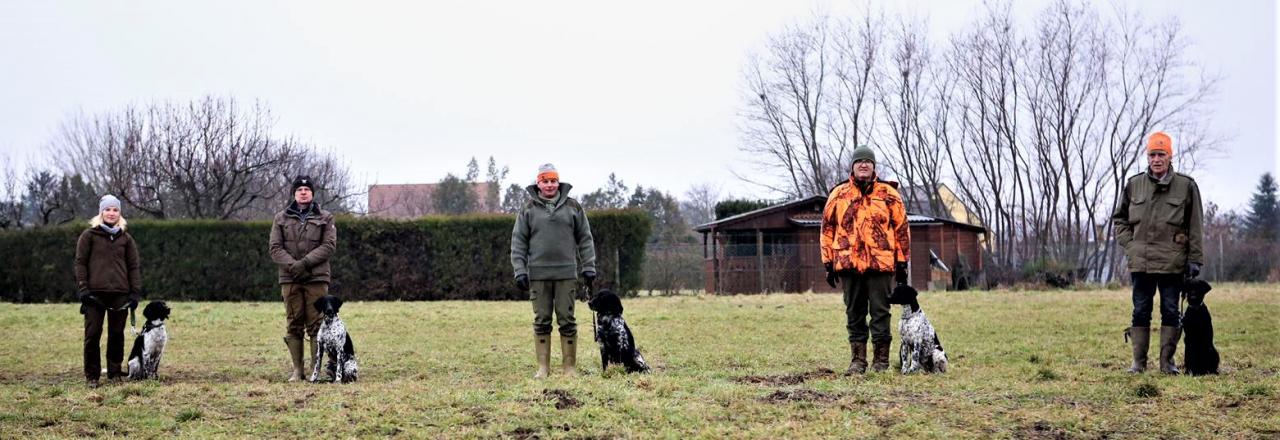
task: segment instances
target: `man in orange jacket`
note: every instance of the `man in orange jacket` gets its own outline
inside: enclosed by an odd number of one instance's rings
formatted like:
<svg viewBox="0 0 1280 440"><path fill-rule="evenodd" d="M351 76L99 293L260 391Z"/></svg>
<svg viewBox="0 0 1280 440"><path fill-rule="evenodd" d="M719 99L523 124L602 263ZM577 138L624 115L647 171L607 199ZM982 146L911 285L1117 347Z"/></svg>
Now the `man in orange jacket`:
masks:
<svg viewBox="0 0 1280 440"><path fill-rule="evenodd" d="M850 180L835 187L831 192L824 210L821 237L821 255L827 274L827 283L835 288L839 278L843 293L852 358L846 374L864 374L867 368L866 349L868 334L867 316L870 311L870 336L874 346L873 372L888 369L891 338L889 297L894 283L906 285L910 241L909 228L905 208L895 182L877 180L874 153L868 146L861 146L854 150Z"/></svg>

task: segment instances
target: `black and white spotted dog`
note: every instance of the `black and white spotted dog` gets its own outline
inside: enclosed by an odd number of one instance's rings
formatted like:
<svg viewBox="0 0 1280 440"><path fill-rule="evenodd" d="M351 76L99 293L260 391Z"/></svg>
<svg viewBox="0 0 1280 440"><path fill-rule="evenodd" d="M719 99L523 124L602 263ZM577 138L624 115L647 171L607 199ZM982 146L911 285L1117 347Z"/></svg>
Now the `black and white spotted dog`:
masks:
<svg viewBox="0 0 1280 440"><path fill-rule="evenodd" d="M619 297L610 290L605 289L598 292L588 303L590 309L596 312L594 330L600 350L602 365L602 372L606 370L610 363L621 364L625 367L627 373L638 372L648 372L649 368L640 352L636 348L634 336L622 316L623 312L623 307Z"/></svg>
<svg viewBox="0 0 1280 440"><path fill-rule="evenodd" d="M172 311L164 301L152 301L144 309L143 314L146 321L141 331L136 337L128 361L128 376L129 380L158 379L158 369L168 338L165 323Z"/></svg>
<svg viewBox="0 0 1280 440"><path fill-rule="evenodd" d="M925 315L918 302L916 289L906 285L900 285L893 290L888 303L903 305L903 314L899 325L900 341L900 356L901 372L905 374L921 371L928 373L945 373L948 365L948 359L934 328Z"/></svg>
<svg viewBox="0 0 1280 440"><path fill-rule="evenodd" d="M1219 374L1220 356L1213 343L1213 332L1212 319L1208 309L1204 302L1205 295L1213 288L1205 280L1193 279L1185 282L1183 288L1183 292L1186 297L1188 305L1182 316L1185 348L1184 353L1184 370L1186 374L1196 375Z"/></svg>
<svg viewBox="0 0 1280 440"><path fill-rule="evenodd" d="M338 315L343 302L340 298L332 295L327 295L315 301L314 306L323 316L323 321L317 333L316 338L318 346L310 381L315 382L320 379L321 367L324 357L329 357L325 369L332 381L342 383L355 382L358 378L358 366L353 342L346 329L345 325Z"/></svg>

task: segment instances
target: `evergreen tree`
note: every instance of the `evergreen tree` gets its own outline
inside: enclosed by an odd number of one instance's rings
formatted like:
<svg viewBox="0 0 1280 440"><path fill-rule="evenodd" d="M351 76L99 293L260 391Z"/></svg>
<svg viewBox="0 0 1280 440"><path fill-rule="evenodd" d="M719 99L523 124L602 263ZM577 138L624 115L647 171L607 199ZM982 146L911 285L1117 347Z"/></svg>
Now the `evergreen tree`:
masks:
<svg viewBox="0 0 1280 440"><path fill-rule="evenodd" d="M454 215L470 213L475 211L477 203L472 190L472 184L450 173L438 183L432 196L432 201L435 212L439 214Z"/></svg>
<svg viewBox="0 0 1280 440"><path fill-rule="evenodd" d="M1246 232L1254 239L1269 242L1276 242L1280 235L1280 207L1277 200L1277 183L1270 173L1266 173L1261 176L1257 187L1249 203L1249 209L1245 220Z"/></svg>

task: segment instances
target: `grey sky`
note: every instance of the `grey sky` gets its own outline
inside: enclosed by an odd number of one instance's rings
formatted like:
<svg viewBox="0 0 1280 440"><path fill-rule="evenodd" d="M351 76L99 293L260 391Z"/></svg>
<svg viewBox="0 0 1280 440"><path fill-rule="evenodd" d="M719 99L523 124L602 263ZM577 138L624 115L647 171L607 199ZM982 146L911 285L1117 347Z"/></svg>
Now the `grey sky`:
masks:
<svg viewBox="0 0 1280 440"><path fill-rule="evenodd" d="M0 10L0 150L21 161L36 159L61 122L80 111L93 113L151 100L188 100L208 93L267 102L279 118L279 129L338 152L361 181L384 183L436 182L447 172L461 173L469 157L493 157L510 167L513 181L530 181L540 163L555 162L564 179L587 191L601 186L611 170L627 181L682 194L692 183L711 182L738 196L754 195L729 173L731 168L746 171L737 148L742 68L747 53L760 47L768 35L820 8L837 14L855 6L844 1L756 1L701 2L352 2L338 3L237 1L215 2L2 2ZM1276 8L1270 0L1221 2L1137 1L1129 5L1155 17L1177 15L1195 44L1192 55L1208 69L1226 76L1214 105L1213 130L1227 137L1224 154L1196 175L1208 199L1231 208L1243 206L1260 173L1280 168L1276 150ZM939 41L979 12L980 1L876 2L889 10L926 13ZM1030 17L1044 2L1017 2L1017 14Z"/></svg>

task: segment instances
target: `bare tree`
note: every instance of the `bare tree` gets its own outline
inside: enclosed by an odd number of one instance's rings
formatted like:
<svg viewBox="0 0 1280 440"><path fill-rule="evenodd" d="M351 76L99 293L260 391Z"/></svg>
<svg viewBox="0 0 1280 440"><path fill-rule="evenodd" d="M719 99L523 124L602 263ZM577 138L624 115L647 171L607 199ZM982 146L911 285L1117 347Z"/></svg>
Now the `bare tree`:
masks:
<svg viewBox="0 0 1280 440"><path fill-rule="evenodd" d="M898 25L892 32L891 43L884 68L877 81L876 98L884 116L881 130L884 148L889 154L884 155L888 169L905 185L904 196L924 200L912 200L913 206L927 206L931 215L949 216L949 212L943 204L939 190L944 178L942 165L943 149L939 148L932 124L939 122L930 118L936 114L931 109L937 105L930 47L925 21L900 18Z"/></svg>
<svg viewBox="0 0 1280 440"><path fill-rule="evenodd" d="M14 229L21 228L24 209L20 192L19 177L10 156L4 154L0 159L0 191L2 191L0 199L0 229Z"/></svg>
<svg viewBox="0 0 1280 440"><path fill-rule="evenodd" d="M834 51L832 46L830 18L820 15L808 23L788 27L783 33L770 38L765 54L754 57L747 68L748 107L745 114L744 143L741 149L753 158L755 166L762 172L782 177L786 184L774 185L759 179L746 180L793 197L826 193L842 174L838 149L834 156L830 145L833 111L835 104L833 72Z"/></svg>
<svg viewBox="0 0 1280 440"><path fill-rule="evenodd" d="M722 200L722 190L717 186L708 182L693 184L684 194L685 200L681 202L681 211L691 226L708 223L715 220L715 205Z"/></svg>
<svg viewBox="0 0 1280 440"><path fill-rule="evenodd" d="M754 160L764 188L792 197L823 193L847 172L833 167L850 147L863 143L876 146L887 173L912 188L913 206L926 205L931 213L951 213L936 189L949 182L973 220L988 229L987 266L998 283L1028 263L1062 268L1064 276L1110 281L1120 266L1108 219L1127 178L1140 170L1141 144L1155 129L1177 133L1176 169L1187 172L1218 142L1204 124L1207 99L1214 95L1217 78L1203 75L1196 63L1186 58L1187 44L1176 21L1151 21L1116 5L1110 14L1084 1L1058 0L1046 6L1032 23L1016 23L1009 4L988 4L974 23L935 47L922 20L898 18L898 25L885 32L880 24L884 19L867 12L845 21L821 17L803 26L788 26L745 66L748 93L743 116L743 150Z"/></svg>
<svg viewBox="0 0 1280 440"><path fill-rule="evenodd" d="M84 175L96 187L114 194L131 207L155 218L202 218L235 219L266 217L288 201L288 181L295 173L307 174L327 184L328 193L321 202L345 201L355 195L347 170L332 157L291 137L273 134L274 118L261 102L244 109L232 98L206 97L186 104L158 103L95 116L80 116L64 124L51 147L52 152L65 169Z"/></svg>

